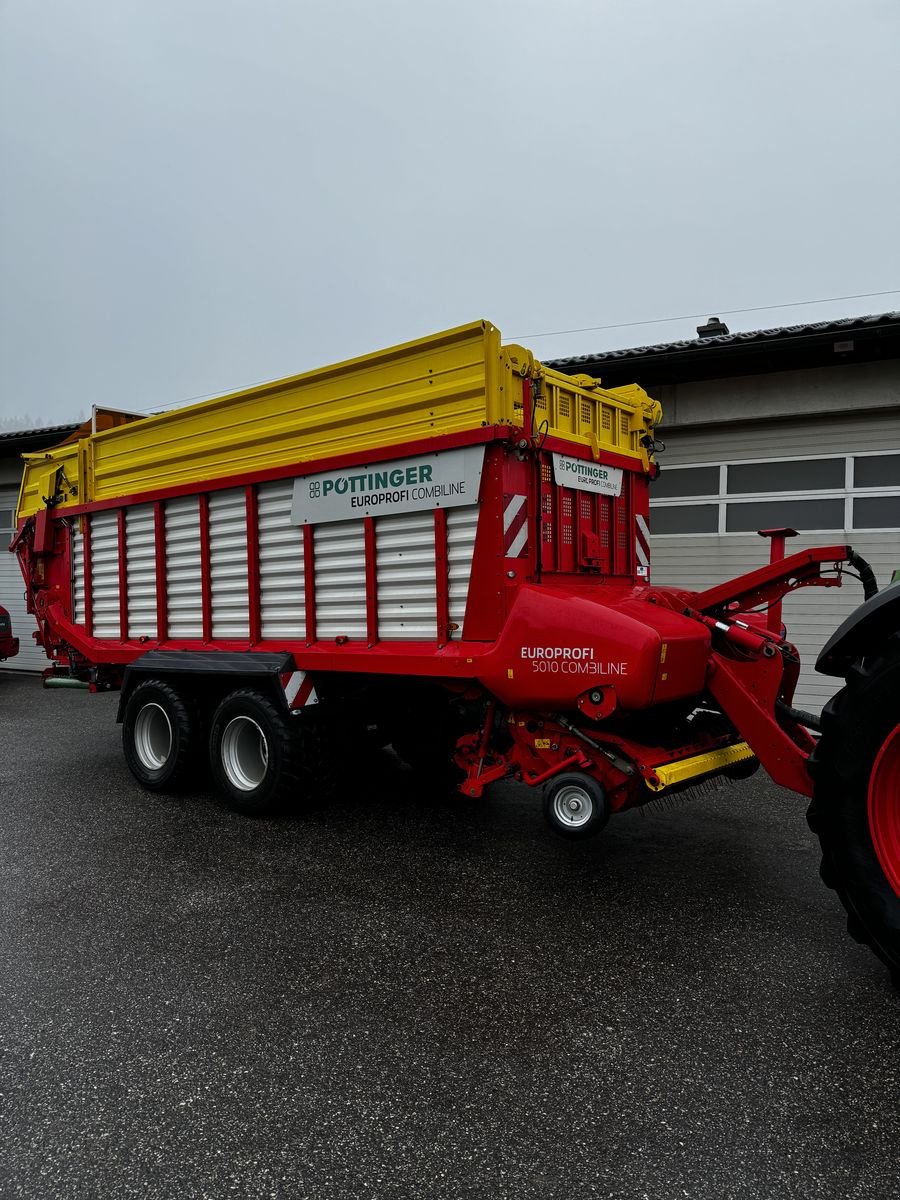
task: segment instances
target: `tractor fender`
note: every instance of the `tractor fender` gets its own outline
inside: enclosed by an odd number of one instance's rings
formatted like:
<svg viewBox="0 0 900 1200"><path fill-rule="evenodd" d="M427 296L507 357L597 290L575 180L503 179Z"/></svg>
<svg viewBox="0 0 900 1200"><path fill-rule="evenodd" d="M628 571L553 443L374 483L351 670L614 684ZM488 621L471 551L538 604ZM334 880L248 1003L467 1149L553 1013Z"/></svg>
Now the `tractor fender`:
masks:
<svg viewBox="0 0 900 1200"><path fill-rule="evenodd" d="M843 677L854 662L884 644L887 638L900 630L900 580L891 584L857 608L838 628L822 650L816 662L816 670L823 674Z"/></svg>

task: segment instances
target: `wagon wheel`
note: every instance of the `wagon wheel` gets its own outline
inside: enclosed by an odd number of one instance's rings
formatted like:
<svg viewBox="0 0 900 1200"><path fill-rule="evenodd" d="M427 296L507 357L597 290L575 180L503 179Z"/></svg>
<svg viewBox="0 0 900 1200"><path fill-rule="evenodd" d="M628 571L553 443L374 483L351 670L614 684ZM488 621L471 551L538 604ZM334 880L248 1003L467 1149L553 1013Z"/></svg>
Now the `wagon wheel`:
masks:
<svg viewBox="0 0 900 1200"><path fill-rule="evenodd" d="M329 754L322 722L290 714L266 695L252 689L239 689L224 698L215 711L210 728L209 751L211 773L217 789L233 809L249 816L270 816L331 795L334 788L336 772L335 755Z"/></svg>
<svg viewBox="0 0 900 1200"><path fill-rule="evenodd" d="M158 679L147 679L136 686L128 700L123 719L123 749L126 763L135 778L148 790L162 792L179 790L194 781L200 756L202 733L200 717L194 705L170 684Z"/></svg>

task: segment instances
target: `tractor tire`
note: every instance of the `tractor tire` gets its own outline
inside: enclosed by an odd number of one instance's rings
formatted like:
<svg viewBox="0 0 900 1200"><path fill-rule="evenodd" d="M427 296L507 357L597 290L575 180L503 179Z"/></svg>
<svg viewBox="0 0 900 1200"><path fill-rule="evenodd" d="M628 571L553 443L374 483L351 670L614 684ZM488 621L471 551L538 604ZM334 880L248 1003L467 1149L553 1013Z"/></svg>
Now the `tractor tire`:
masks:
<svg viewBox="0 0 900 1200"><path fill-rule="evenodd" d="M848 672L845 685L823 710L821 739L811 755L809 769L814 782L814 797L806 816L812 831L818 835L822 850L821 879L837 893L848 914L848 931L858 942L869 946L889 968L895 984L900 985L900 632L889 639L880 654L858 661Z"/></svg>
<svg viewBox="0 0 900 1200"><path fill-rule="evenodd" d="M326 747L317 721L290 715L267 696L252 689L239 689L226 696L216 709L210 728L209 743L210 768L216 788L232 809L247 816L262 817L277 815L327 793L334 778L334 759L323 752Z"/></svg>
<svg viewBox="0 0 900 1200"><path fill-rule="evenodd" d="M545 819L553 831L567 838L584 838L593 836L600 832L609 820L610 810L603 787L591 777L579 772L566 772L553 777L545 787L543 804Z"/></svg>
<svg viewBox="0 0 900 1200"><path fill-rule="evenodd" d="M172 687L162 680L148 679L138 684L128 699L123 719L122 741L125 760L135 779L146 789L156 792L178 791L194 781L199 756L198 751L202 736L199 716L193 707Z"/></svg>

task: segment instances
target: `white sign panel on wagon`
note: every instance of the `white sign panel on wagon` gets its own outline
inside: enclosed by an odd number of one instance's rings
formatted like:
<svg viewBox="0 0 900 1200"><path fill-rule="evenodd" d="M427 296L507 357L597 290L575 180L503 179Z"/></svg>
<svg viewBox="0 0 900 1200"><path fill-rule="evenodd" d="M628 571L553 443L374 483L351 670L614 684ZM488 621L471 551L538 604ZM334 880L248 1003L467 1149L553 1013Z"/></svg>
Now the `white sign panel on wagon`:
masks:
<svg viewBox="0 0 900 1200"><path fill-rule="evenodd" d="M475 504L478 500L485 450L483 444L304 476L295 480L292 503L291 522L296 525L325 523L384 514L406 513Z"/></svg>
<svg viewBox="0 0 900 1200"><path fill-rule="evenodd" d="M554 476L557 485L617 498L622 493L623 469L554 452L553 456Z"/></svg>

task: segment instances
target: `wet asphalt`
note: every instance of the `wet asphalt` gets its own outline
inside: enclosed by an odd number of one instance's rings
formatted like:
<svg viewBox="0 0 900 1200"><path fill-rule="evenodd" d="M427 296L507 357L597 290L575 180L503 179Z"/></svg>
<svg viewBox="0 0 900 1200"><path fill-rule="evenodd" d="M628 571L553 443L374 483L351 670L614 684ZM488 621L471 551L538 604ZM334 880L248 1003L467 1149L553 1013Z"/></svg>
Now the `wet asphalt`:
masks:
<svg viewBox="0 0 900 1200"><path fill-rule="evenodd" d="M669 811L621 816L593 843L564 843L545 828L535 794L502 786L480 802L450 799L389 761L347 770L339 798L296 819L258 823L232 815L209 796L159 797L140 791L123 766L113 696L41 691L38 681L0 672L0 1197L7 1198L450 1198L895 1197L900 1164L900 1001L878 963L846 936L841 910L818 880L816 850L804 823L804 801L759 778Z"/></svg>

